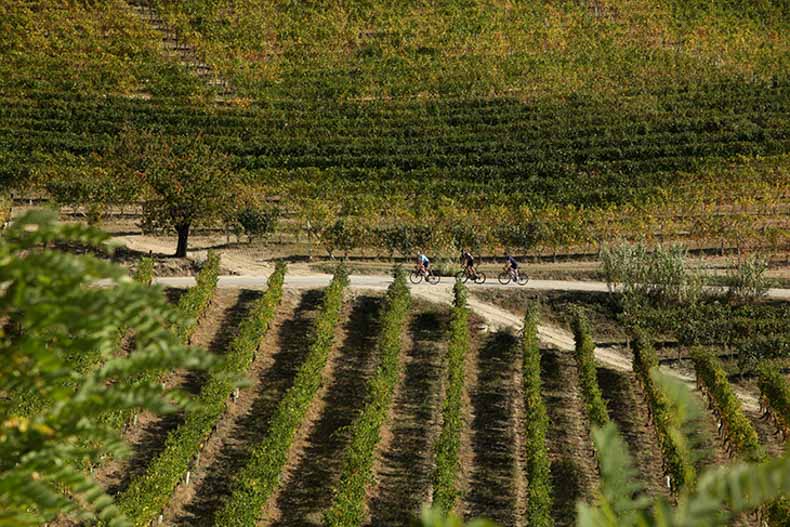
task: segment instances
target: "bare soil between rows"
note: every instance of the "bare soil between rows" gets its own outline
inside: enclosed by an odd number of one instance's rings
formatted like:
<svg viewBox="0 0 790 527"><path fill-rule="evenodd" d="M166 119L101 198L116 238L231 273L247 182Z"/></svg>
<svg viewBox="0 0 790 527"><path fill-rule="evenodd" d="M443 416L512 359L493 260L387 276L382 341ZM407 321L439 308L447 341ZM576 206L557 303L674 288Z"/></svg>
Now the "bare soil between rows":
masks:
<svg viewBox="0 0 790 527"><path fill-rule="evenodd" d="M575 525L575 504L578 499L590 501L599 483L599 477L593 448L589 432L589 425L580 391L578 375L572 352L562 351L551 348L542 348L541 369L543 396L547 409L549 420L547 436L554 502L552 514L558 527Z"/></svg>
<svg viewBox="0 0 790 527"><path fill-rule="evenodd" d="M319 417L310 423L295 448L298 452L293 458L292 464L285 469L283 483L266 515L272 526L322 525L321 513L331 504L331 491L339 475L342 454L349 440L348 427L366 402L367 394L366 382L374 367L375 342L378 332L377 316L381 303L380 297L362 296L355 300L350 315L344 326L344 335L337 350L330 359L333 375L321 398L310 411Z"/></svg>
<svg viewBox="0 0 790 527"><path fill-rule="evenodd" d="M434 465L433 445L440 429L441 413L441 387L446 365L446 341L448 321L448 310L442 307L415 302L416 315L410 321L404 362L405 366L400 384L394 398L391 423L387 426L389 438L388 444L381 449L376 472L378 484L376 494L370 501L371 525L375 527L402 526L412 525L423 504L428 501Z"/></svg>
<svg viewBox="0 0 790 527"><path fill-rule="evenodd" d="M516 391L513 385L516 354L516 339L510 332L500 331L486 337L477 353L477 383L471 390L471 398L474 414L472 425L472 447L474 454L474 463L469 480L470 488L464 499L466 518L486 517L505 527L515 526L519 521L516 508L517 496L517 468L516 431L513 420Z"/></svg>
<svg viewBox="0 0 790 527"><path fill-rule="evenodd" d="M159 416L145 411L138 417L137 424L128 428L125 434L125 440L131 445L132 453L128 459L114 461L97 471L96 478L112 496L122 493L134 478L144 473L150 462L163 451L168 433L178 427L183 421L183 414L174 414ZM248 292L242 293L237 290L217 290L211 302L192 337L191 341L193 346L202 347L214 354L223 355L236 332L238 324L246 314L252 301L259 293ZM193 394L197 394L205 379L205 374L180 370L167 373L163 382L169 388L179 388Z"/></svg>

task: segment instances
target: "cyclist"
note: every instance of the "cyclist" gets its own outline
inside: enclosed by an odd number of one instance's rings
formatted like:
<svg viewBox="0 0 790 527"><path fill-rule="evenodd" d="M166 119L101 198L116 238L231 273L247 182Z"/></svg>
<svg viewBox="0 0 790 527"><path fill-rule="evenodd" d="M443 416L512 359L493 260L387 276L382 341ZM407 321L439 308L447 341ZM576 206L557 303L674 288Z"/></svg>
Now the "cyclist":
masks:
<svg viewBox="0 0 790 527"><path fill-rule="evenodd" d="M424 276L428 276L429 273L430 261L427 256L420 252L417 257L417 268Z"/></svg>
<svg viewBox="0 0 790 527"><path fill-rule="evenodd" d="M465 249L461 251L461 256L460 261L466 274L471 278L474 279L477 277L477 273L475 267L474 257L472 256L470 252Z"/></svg>
<svg viewBox="0 0 790 527"><path fill-rule="evenodd" d="M514 283L518 283L519 278L518 269L519 265L517 261L510 255L508 251L505 252L506 262L506 268L513 278Z"/></svg>

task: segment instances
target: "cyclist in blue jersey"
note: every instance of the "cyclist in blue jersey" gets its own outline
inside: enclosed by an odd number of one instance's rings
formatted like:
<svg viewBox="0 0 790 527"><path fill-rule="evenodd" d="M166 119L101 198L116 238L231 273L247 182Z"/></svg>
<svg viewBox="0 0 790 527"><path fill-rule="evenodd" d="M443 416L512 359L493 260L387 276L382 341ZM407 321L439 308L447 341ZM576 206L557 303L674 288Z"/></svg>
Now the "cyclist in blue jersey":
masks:
<svg viewBox="0 0 790 527"><path fill-rule="evenodd" d="M429 274L430 262L429 258L425 255L423 253L419 253L417 259L417 265L418 269L422 274L426 276Z"/></svg>

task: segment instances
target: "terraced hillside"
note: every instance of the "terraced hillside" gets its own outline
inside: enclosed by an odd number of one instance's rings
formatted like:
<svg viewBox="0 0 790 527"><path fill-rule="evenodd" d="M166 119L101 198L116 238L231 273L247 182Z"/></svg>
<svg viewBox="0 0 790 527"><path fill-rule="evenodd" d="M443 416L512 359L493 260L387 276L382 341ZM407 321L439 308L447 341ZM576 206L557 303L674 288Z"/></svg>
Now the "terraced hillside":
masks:
<svg viewBox="0 0 790 527"><path fill-rule="evenodd" d="M789 22L784 3L696 4L640 0L584 3L518 5L477 2L449 2L433 6L383 2L297 6L291 3L192 2L146 2L58 7L44 0L36 10L23 2L12 2L2 55L10 72L0 80L0 181L22 192L43 191L65 205L92 206L138 203L148 195L123 174L114 174L118 137L145 142L149 132L164 140L199 136L217 156L227 156L231 170L244 176L239 196L264 196L299 221L316 226L309 234L337 246L387 246L388 251L408 251L415 243L443 248L450 237L483 246L537 246L549 251L622 235L705 241L708 246L753 246L774 251L786 248L787 198L789 194L787 40L780 37ZM240 90L236 98L224 97L171 53L171 41ZM430 241L416 228L426 217L443 232ZM393 231L376 242L376 229ZM33 37L45 40L48 47L35 47Z"/></svg>
<svg viewBox="0 0 790 527"><path fill-rule="evenodd" d="M734 78L766 79L788 68L788 43L783 37L790 19L786 2L685 2L677 0L619 0L564 2L445 1L441 2L320 2L307 5L283 1L262 1L154 0L149 3L206 55L205 59L231 79L243 94L256 98L309 100L342 98L500 96L533 97L537 95L562 96L577 92L613 95L634 89L650 91L675 84L695 84Z"/></svg>

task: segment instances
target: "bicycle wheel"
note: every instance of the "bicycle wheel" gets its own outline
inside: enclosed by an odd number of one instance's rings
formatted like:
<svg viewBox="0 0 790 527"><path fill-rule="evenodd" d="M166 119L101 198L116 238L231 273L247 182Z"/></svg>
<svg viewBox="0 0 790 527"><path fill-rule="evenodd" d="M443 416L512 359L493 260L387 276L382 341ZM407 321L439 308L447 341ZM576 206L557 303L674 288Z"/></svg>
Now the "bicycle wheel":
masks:
<svg viewBox="0 0 790 527"><path fill-rule="evenodd" d="M527 284L528 280L529 282L529 277L526 275L522 275L520 274L518 278L518 284L522 286Z"/></svg>
<svg viewBox="0 0 790 527"><path fill-rule="evenodd" d="M466 283L469 279L468 274L463 271L459 271L456 275L456 280L460 280L464 283Z"/></svg>
<svg viewBox="0 0 790 527"><path fill-rule="evenodd" d="M477 284L484 284L486 281L486 276L483 272L478 272L474 282Z"/></svg>
<svg viewBox="0 0 790 527"><path fill-rule="evenodd" d="M500 284L505 285L509 284L511 280L511 276L509 272L500 272L498 276L498 280Z"/></svg>
<svg viewBox="0 0 790 527"><path fill-rule="evenodd" d="M426 277L426 280L429 284L434 285L438 284L440 281L440 276L432 273Z"/></svg>
<svg viewBox="0 0 790 527"><path fill-rule="evenodd" d="M423 275L417 271L415 270L414 270L410 272L409 277L410 282L414 284L418 284L422 281L423 277Z"/></svg>

